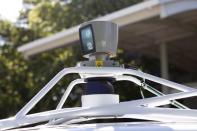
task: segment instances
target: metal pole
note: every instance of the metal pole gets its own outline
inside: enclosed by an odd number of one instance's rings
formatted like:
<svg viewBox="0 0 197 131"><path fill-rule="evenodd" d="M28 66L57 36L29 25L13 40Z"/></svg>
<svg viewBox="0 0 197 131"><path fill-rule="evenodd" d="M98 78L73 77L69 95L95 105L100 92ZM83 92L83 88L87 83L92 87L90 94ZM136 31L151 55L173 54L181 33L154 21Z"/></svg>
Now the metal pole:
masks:
<svg viewBox="0 0 197 131"><path fill-rule="evenodd" d="M167 44L164 42L160 44L160 65L161 73L161 77L165 79L169 79L169 74L168 70L169 72L168 61L168 57ZM164 86L162 86L162 92L165 94L171 93L170 92L169 88L168 88Z"/></svg>

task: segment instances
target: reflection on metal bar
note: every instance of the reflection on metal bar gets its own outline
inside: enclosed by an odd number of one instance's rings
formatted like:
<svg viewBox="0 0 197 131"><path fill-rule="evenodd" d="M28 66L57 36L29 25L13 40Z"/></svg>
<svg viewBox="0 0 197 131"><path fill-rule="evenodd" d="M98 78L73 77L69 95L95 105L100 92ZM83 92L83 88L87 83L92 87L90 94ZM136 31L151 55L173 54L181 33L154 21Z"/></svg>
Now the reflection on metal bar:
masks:
<svg viewBox="0 0 197 131"><path fill-rule="evenodd" d="M60 101L59 104L58 104L56 109L60 109L64 106L63 105L67 99L68 97L68 96L75 85L83 83L85 83L84 79L77 79L73 81L72 81L67 88Z"/></svg>

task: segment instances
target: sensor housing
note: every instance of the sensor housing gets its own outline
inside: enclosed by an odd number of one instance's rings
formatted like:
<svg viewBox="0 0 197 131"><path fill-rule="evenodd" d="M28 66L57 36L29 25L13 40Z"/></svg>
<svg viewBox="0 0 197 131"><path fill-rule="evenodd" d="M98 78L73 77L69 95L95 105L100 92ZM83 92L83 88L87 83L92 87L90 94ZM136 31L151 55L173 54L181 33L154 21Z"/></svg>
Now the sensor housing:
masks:
<svg viewBox="0 0 197 131"><path fill-rule="evenodd" d="M93 56L96 60L97 57L107 57L111 58L116 56L118 41L118 25L114 23L106 21L90 21L92 22L87 22L81 25L79 29L79 33L81 46L83 57L91 59Z"/></svg>

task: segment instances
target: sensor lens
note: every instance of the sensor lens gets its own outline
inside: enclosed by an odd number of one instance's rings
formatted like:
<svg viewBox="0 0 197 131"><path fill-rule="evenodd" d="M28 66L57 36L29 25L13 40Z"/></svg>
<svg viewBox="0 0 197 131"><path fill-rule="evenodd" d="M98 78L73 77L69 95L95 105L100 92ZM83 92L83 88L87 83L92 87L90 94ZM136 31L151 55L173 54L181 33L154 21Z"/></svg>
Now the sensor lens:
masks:
<svg viewBox="0 0 197 131"><path fill-rule="evenodd" d="M94 42L93 35L92 27L89 25L87 26L86 26L80 30L80 34L82 46L83 51L85 54L90 52L94 50L95 49L94 44L95 46Z"/></svg>

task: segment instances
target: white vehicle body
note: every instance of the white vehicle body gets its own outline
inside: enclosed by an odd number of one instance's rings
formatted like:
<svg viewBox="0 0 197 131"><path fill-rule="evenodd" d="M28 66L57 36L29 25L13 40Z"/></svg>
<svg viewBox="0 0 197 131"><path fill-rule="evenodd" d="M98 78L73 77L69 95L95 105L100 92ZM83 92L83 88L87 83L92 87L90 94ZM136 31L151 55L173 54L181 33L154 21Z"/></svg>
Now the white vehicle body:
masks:
<svg viewBox="0 0 197 131"><path fill-rule="evenodd" d="M151 122L144 122L136 123L138 122L134 122L132 123L115 123L99 124L92 124L74 125L67 125L51 126L33 127L32 129L32 127L24 129L19 129L22 131L33 131L37 130L44 131L66 131L64 130L71 131L133 131L131 130L138 131L196 131L197 129L197 124L195 123L169 123Z"/></svg>

